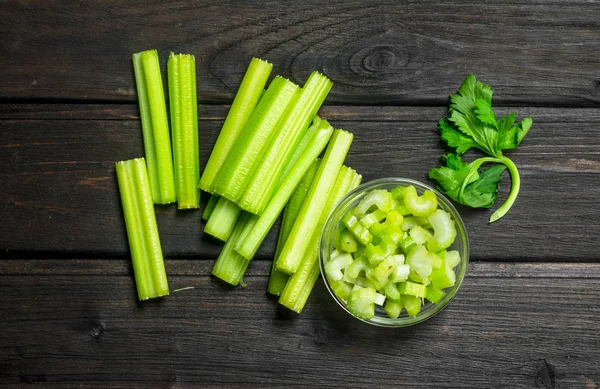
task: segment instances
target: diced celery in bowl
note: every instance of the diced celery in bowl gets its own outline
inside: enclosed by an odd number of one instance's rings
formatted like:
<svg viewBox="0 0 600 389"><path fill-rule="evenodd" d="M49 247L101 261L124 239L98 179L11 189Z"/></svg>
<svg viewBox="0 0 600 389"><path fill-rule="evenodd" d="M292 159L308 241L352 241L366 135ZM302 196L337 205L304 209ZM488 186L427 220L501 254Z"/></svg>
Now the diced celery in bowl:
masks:
<svg viewBox="0 0 600 389"><path fill-rule="evenodd" d="M467 233L462 219L450 201L437 191L425 184L413 180L401 178L385 178L365 183L346 195L331 213L323 230L320 245L320 263L324 281L335 300L354 317L371 324L390 327L402 327L418 323L431 317L444 308L456 294L464 277L468 264L469 250Z"/></svg>

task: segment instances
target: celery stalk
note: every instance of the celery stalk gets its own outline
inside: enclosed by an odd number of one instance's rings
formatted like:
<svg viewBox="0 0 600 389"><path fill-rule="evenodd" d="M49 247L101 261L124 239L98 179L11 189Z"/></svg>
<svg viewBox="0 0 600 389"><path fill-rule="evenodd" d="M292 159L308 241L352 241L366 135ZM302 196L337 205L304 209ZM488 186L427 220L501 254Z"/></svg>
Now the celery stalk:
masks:
<svg viewBox="0 0 600 389"><path fill-rule="evenodd" d="M277 243L276 251L272 265L268 286L268 293L279 296L283 290L290 275L276 270L276 262L280 252L287 239L312 183L321 159L316 159L305 174L291 196L283 211L282 220Z"/></svg>
<svg viewBox="0 0 600 389"><path fill-rule="evenodd" d="M168 60L168 80L170 100L171 126L174 166L174 172L178 209L185 209L199 208L199 202L200 194L197 186L199 179L198 121L197 116L196 71L194 56L187 54L177 54L171 53Z"/></svg>
<svg viewBox="0 0 600 389"><path fill-rule="evenodd" d="M219 200L219 196L211 195L210 199L206 205L202 215L202 219L206 221L208 221L213 212L215 207Z"/></svg>
<svg viewBox="0 0 600 389"><path fill-rule="evenodd" d="M335 130L309 192L297 219L277 261L276 269L292 275L297 270L310 242L306 237L312 236L316 226L316 222L333 190L335 180L345 159L353 139L353 134L342 130Z"/></svg>
<svg viewBox="0 0 600 389"><path fill-rule="evenodd" d="M249 260L252 259L258 249L300 181L304 175L324 148L334 132L328 122L317 118L310 132L313 138L300 158L299 158L291 172L280 186L261 216L255 216L256 222L253 227L248 233L243 240L239 240L236 246L236 251Z"/></svg>
<svg viewBox="0 0 600 389"><path fill-rule="evenodd" d="M320 238L322 228L331 212L339 200L352 189L351 185L356 182L355 177L357 175L356 171L343 165L334 181L334 187L321 212L313 223L317 225L309 241L308 247L302 259L298 269L289 279L279 299L279 303L299 314L302 310L318 277L319 271L317 262ZM316 275L314 274L315 270L317 264Z"/></svg>
<svg viewBox="0 0 600 389"><path fill-rule="evenodd" d="M241 209L234 203L223 197L220 197L205 226L204 232L222 241L227 242L232 232L241 213Z"/></svg>
<svg viewBox="0 0 600 389"><path fill-rule="evenodd" d="M172 157L166 106L157 50L149 50L133 54L133 61L143 133L145 153L145 157L148 162L147 166L152 195L154 203L161 204L176 202L176 193L175 188Z"/></svg>
<svg viewBox="0 0 600 389"><path fill-rule="evenodd" d="M288 109L281 121L277 136L273 140L266 151L258 167L249 181L239 204L242 209L258 215L262 214L275 190L286 163L292 156L295 150L305 134L311 121L316 114L332 86L331 80L317 72L313 72L302 89L297 100Z"/></svg>
<svg viewBox="0 0 600 389"><path fill-rule="evenodd" d="M238 203L249 180L257 167L261 157L277 129L277 124L289 105L295 100L299 91L299 87L290 81L277 76L272 82L240 133L224 161L211 187L212 193L217 194L234 202Z"/></svg>
<svg viewBox="0 0 600 389"><path fill-rule="evenodd" d="M250 63L235 97L204 170L198 186L203 190L209 192L216 176L239 134L247 122L258 102L263 92L272 68L272 64L254 57Z"/></svg>
<svg viewBox="0 0 600 389"><path fill-rule="evenodd" d="M252 215L244 212L239 218L231 235L231 239L225 244L219 256L212 269L212 274L224 281L232 285L238 285L241 281L249 263L250 262L234 251L234 243L237 237L244 229Z"/></svg>
<svg viewBox="0 0 600 389"><path fill-rule="evenodd" d="M147 170L144 158L116 162L116 170L127 231L138 295L140 300L145 300L170 294L169 290L157 225L155 216Z"/></svg>

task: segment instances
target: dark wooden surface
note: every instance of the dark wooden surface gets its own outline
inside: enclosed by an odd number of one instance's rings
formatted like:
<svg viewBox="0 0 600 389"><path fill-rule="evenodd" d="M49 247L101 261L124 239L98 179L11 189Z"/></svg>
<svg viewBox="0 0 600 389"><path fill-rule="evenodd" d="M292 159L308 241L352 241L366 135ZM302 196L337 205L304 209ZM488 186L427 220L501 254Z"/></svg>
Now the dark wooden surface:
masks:
<svg viewBox="0 0 600 389"><path fill-rule="evenodd" d="M600 110L600 7L597 1L394 2L360 1L319 2L63 1L33 0L0 2L0 343L0 387L41 386L57 388L93 387L104 388L280 387L287 386L465 388L599 388L600 380ZM158 48L163 61L171 50L196 54L202 162L206 160L249 58L256 55L274 63L275 72L301 83L312 70L322 70L335 84L320 115L357 135L346 162L369 179L385 176L403 176L426 181L427 170L437 164L443 151L434 126L444 113L448 97L470 71L493 86L499 110L534 117L534 127L512 156L522 175L522 191L510 214L495 224L485 224L490 212L460 209L470 233L472 260L463 288L447 309L426 323L402 330L378 329L350 319L332 300L319 280L302 316L281 310L264 292L276 235L271 234L248 270L246 289L225 287L208 274L221 245L202 234L199 211L181 212L171 207L156 208L172 293L167 299L137 303L114 171L114 161L143 155L130 55L147 48ZM508 188L506 181L501 188L502 199Z"/></svg>

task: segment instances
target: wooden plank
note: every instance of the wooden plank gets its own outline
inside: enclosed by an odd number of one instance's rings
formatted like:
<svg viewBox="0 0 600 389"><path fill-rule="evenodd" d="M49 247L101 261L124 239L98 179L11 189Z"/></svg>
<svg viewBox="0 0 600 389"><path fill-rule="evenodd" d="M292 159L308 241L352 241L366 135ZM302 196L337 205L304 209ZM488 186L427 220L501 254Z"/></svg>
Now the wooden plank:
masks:
<svg viewBox="0 0 600 389"><path fill-rule="evenodd" d="M543 267L535 264L483 264L488 269L470 271L457 297L443 312L423 324L404 329L383 329L363 324L351 318L334 303L320 281L303 314L299 316L277 308L276 303L265 295L266 279L263 275L248 276L246 289L224 287L204 274L194 275L199 262L191 260L180 261L182 275L170 277L171 289L193 285L195 289L174 293L166 298L141 304L135 301L135 289L130 275L122 273L125 260L87 261L90 266L87 276L72 260L56 260L56 268L68 270L62 275L50 275L37 271L30 275L5 274L4 269L30 268L30 260L0 261L0 303L2 307L0 341L0 386L11 387L26 383L43 383L49 387L68 388L83 384L87 387L248 387L317 386L340 387L387 387L392 383L402 383L402 387L471 388L592 388L600 383L599 288L600 270L597 265L560 265L573 277L549 279ZM514 277L503 270L502 266L512 266L517 274L530 274L527 278ZM256 261L264 272L268 266L267 261Z"/></svg>
<svg viewBox="0 0 600 389"><path fill-rule="evenodd" d="M597 106L600 100L600 28L598 3L580 0L565 2L549 0L519 3L507 0L494 2L414 1L403 3L384 1L228 2L201 1L197 2L131 1L126 3L34 0L25 2L8 1L0 3L0 67L4 75L0 80L0 98L67 100L134 101L134 85L130 59L132 53L151 48L159 49L163 65L170 51L196 54L199 86L198 97L203 102L227 102L231 100L251 56L258 56L273 62L277 73L303 84L310 71L317 70L331 77L335 86L327 103L362 104L441 104L470 71L494 86L498 101L508 103Z"/></svg>
<svg viewBox="0 0 600 389"><path fill-rule="evenodd" d="M118 107L112 117L120 120L82 120L76 110L55 113L58 120L48 113L27 113L27 119L2 120L0 128L0 178L4 184L0 189L0 212L4 221L0 226L1 256L29 256L28 252L49 253L77 256L128 256L127 248L113 165L115 161L143 155L139 120L122 120L134 116L135 107ZM470 235L473 260L594 261L598 259L599 210L596 206L600 193L600 112L595 109L526 108L519 109L520 115L534 116L534 127L519 149L510 154L520 169L522 177L522 191L511 213L499 222L487 226L490 210L469 210L460 208ZM346 162L363 174L365 181L384 176L403 176L425 181L428 169L436 165L444 151L435 130L435 122L445 113L442 107L327 107L320 112L336 126L350 130L357 135ZM163 247L167 256L215 257L221 244L201 235L200 212L179 212L173 207L158 207L157 212ZM201 159L204 165L221 124L226 107L200 105ZM273 233L260 251L261 258L272 255L275 237ZM95 116L93 108L83 106L84 115ZM507 177L501 188L501 197L508 193ZM98 115L103 115L107 108L100 106ZM65 120L71 114L78 119ZM44 120L33 119L39 114Z"/></svg>

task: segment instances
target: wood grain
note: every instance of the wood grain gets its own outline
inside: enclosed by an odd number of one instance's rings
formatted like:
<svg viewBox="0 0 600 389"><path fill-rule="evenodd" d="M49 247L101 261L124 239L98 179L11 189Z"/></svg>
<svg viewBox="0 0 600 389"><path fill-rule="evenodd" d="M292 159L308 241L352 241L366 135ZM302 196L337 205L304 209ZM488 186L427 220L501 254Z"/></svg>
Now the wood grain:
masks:
<svg viewBox="0 0 600 389"><path fill-rule="evenodd" d="M303 314L298 316L277 308L276 302L265 295L267 261L253 262L254 272L246 278L248 287L229 289L207 276L205 261L178 260L178 275L170 275L171 289L194 286L163 299L142 304L136 303L133 280L127 269L127 260L84 260L87 271L74 260L54 260L54 272L30 271L32 263L28 260L2 260L0 264L1 347L0 383L4 388L26 383L39 383L67 388L82 385L86 387L246 387L317 386L340 387L385 387L400 381L403 387L470 388L586 388L599 383L600 309L598 305L600 270L597 265L555 265L557 272L564 266L570 277L549 277L543 267L532 264L473 264L458 296L444 311L427 322L407 329L381 329L363 324L351 318L334 303L320 281ZM528 274L527 278L514 277L503 270L508 265L518 274Z"/></svg>
<svg viewBox="0 0 600 389"><path fill-rule="evenodd" d="M76 257L128 256L128 252L114 172L114 162L143 155L139 121L133 106L65 105L53 112L45 105L12 110L5 108L0 113L0 178L4 184L0 189L0 213L5 221L0 226L0 245L4 250L0 255L17 257L61 254ZM522 174L522 190L517 202L507 217L491 225L486 223L491 210L471 210L460 208L471 238L472 258L485 260L576 261L597 261L599 244L596 238L600 233L597 203L600 193L600 111L596 109L567 109L523 107L517 110L521 116L528 115L534 117L534 127L517 151L510 153ZM365 181L386 176L401 176L427 181L427 170L437 165L443 149L435 129L436 120L444 114L444 107L326 107L320 113L336 126L352 131L357 135L346 162L363 174ZM181 212L172 207L157 207L157 215L164 251L168 257L216 257L221 244L201 234L200 211ZM206 161L228 107L209 105L200 105L200 138L202 167ZM273 252L275 234L271 234L258 255L268 258ZM509 183L508 176L501 187L501 197L506 195Z"/></svg>
<svg viewBox="0 0 600 389"><path fill-rule="evenodd" d="M205 1L58 1L32 0L27 2L7 1L0 3L0 67L4 75L0 80L0 98L11 99L134 101L134 86L131 62L132 53L152 48L158 49L164 64L170 51L193 53L197 59L199 101L224 103L231 100L250 58L257 55L274 63L274 72L302 84L313 69L330 76L335 85L327 104L384 104L389 105L442 104L470 71L495 88L497 101L506 104L542 104L558 106L598 106L600 99L600 40L599 3L592 1L501 1L489 2L471 1L407 2L385 1L223 2Z"/></svg>

